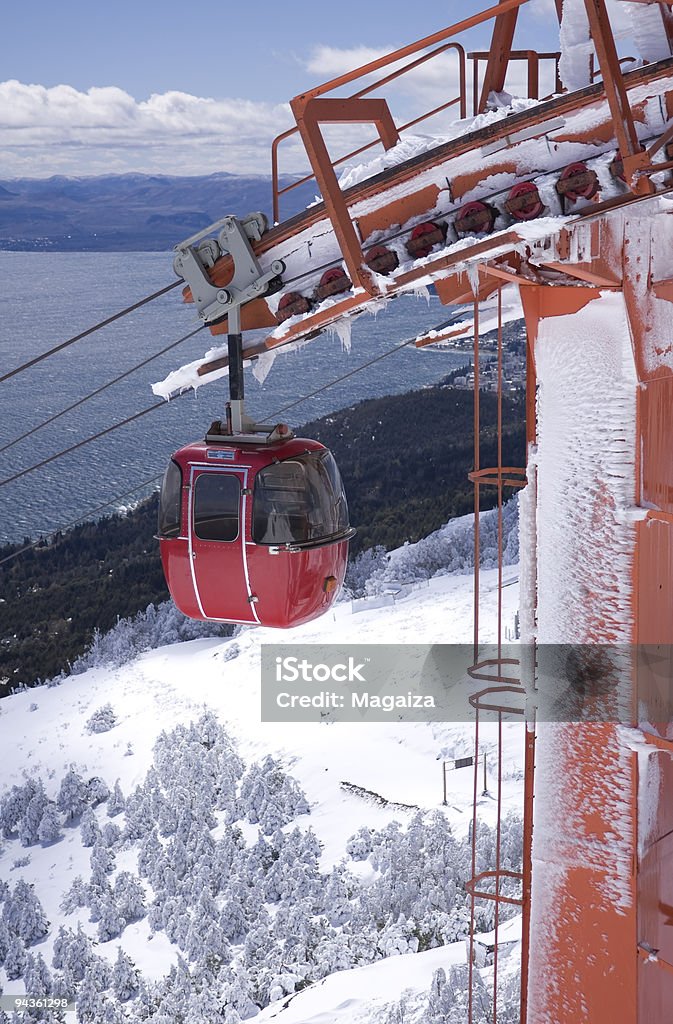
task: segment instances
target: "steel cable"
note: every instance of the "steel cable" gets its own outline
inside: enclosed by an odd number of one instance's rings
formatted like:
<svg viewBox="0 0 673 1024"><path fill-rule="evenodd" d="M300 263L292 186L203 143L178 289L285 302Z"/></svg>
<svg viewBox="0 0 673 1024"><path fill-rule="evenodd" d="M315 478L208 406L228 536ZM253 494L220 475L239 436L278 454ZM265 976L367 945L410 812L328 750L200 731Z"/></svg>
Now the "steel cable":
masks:
<svg viewBox="0 0 673 1024"><path fill-rule="evenodd" d="M342 376L333 380L274 412L264 414L263 419L267 420L272 419L314 397L406 347L415 343L418 336L414 336L355 368ZM170 404L162 400L90 437L86 438L72 446L0 482L1 486L29 473L91 442L112 432L118 428L140 418L150 412ZM49 534L7 556L0 560L1 565L23 553L36 547L45 540L50 539L87 518L95 516L98 512L162 478L162 472L129 490L113 498ZM435 331L451 325L459 315L436 326ZM190 392L184 391L171 396L171 402Z"/></svg>
<svg viewBox="0 0 673 1024"><path fill-rule="evenodd" d="M116 321L185 283L182 279L178 280L123 309L41 354L31 359L10 371L0 376L0 383L4 382L88 336Z"/></svg>
<svg viewBox="0 0 673 1024"><path fill-rule="evenodd" d="M0 453L2 453L53 422L62 416L72 411L91 399L97 396L113 385L119 382L127 377L178 346L204 329L203 324L198 327L131 368L59 412L51 416L47 419L6 444L0 448Z"/></svg>

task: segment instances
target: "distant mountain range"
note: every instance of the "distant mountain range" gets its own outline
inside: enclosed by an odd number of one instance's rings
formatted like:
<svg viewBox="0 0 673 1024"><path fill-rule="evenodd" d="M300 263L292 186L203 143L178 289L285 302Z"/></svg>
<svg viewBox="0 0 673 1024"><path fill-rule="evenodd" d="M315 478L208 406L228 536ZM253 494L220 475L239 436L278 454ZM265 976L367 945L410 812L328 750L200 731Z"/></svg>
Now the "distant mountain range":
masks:
<svg viewBox="0 0 673 1024"><path fill-rule="evenodd" d="M222 172L204 176L175 176L131 174L75 178L56 176L44 179L29 178L0 180L0 249L19 251L149 251L170 249L183 239L227 214L242 215L259 210L271 215L271 178L263 175L242 176ZM283 205L283 218L291 216L312 201L316 191L315 182L289 192ZM286 175L280 182L285 186L295 179Z"/></svg>

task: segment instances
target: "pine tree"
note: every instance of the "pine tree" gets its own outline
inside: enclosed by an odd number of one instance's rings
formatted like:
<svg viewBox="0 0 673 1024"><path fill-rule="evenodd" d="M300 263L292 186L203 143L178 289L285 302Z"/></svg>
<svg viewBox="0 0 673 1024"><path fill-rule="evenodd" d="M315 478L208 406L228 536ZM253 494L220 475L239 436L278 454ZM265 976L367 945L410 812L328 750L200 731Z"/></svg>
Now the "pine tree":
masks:
<svg viewBox="0 0 673 1024"><path fill-rule="evenodd" d="M57 799L57 807L66 817L66 821L71 822L82 814L87 805L87 790L83 778L71 767L63 778Z"/></svg>
<svg viewBox="0 0 673 1024"><path fill-rule="evenodd" d="M104 846L109 849L113 849L121 840L121 830L118 825L112 822L108 822L103 825L101 839Z"/></svg>
<svg viewBox="0 0 673 1024"><path fill-rule="evenodd" d="M77 1020L83 1024L87 1022L96 1022L101 1019L104 1011L104 1001L102 995L102 990L99 986L99 977L92 964L85 969L82 981L78 989L76 1006L77 1014Z"/></svg>
<svg viewBox="0 0 673 1024"><path fill-rule="evenodd" d="M119 946L117 957L112 970L111 982L112 990L119 1001L124 1002L136 995L139 987L140 974L133 961Z"/></svg>
<svg viewBox="0 0 673 1024"><path fill-rule="evenodd" d="M63 834L60 817L56 805L53 801L49 801L46 805L38 827L38 837L41 843L46 844L52 844L62 838Z"/></svg>
<svg viewBox="0 0 673 1024"><path fill-rule="evenodd" d="M88 720L85 726L86 731L90 734L102 733L111 730L117 723L117 717L114 708L110 703L106 703L95 711Z"/></svg>
<svg viewBox="0 0 673 1024"><path fill-rule="evenodd" d="M25 784L21 786L13 785L8 793L5 793L0 801L0 829L4 837L8 839L15 837L21 819L30 801L38 790L38 785L31 779L27 779Z"/></svg>
<svg viewBox="0 0 673 1024"><path fill-rule="evenodd" d="M36 844L39 839L39 826L48 802L41 780L37 780L37 790L28 803L19 824L19 837L22 845L26 847Z"/></svg>
<svg viewBox="0 0 673 1024"><path fill-rule="evenodd" d="M119 936L122 932L126 924L125 920L118 910L112 897L100 900L99 909L98 936L100 942L106 942Z"/></svg>
<svg viewBox="0 0 673 1024"><path fill-rule="evenodd" d="M33 887L20 878L9 898L5 901L3 909L3 918L10 932L20 937L27 946L40 941L48 932L49 924L41 904L34 891Z"/></svg>
<svg viewBox="0 0 673 1024"><path fill-rule="evenodd" d="M109 817L113 817L125 811L126 802L120 786L119 779L117 779L112 792L107 802L107 813Z"/></svg>
<svg viewBox="0 0 673 1024"><path fill-rule="evenodd" d="M80 828L81 842L84 847L93 847L101 838L101 831L95 813L89 805L82 814Z"/></svg>
<svg viewBox="0 0 673 1024"><path fill-rule="evenodd" d="M110 792L109 788L103 779L97 776L93 776L86 784L87 796L87 801L94 807L108 800L110 796Z"/></svg>
<svg viewBox="0 0 673 1024"><path fill-rule="evenodd" d="M107 876L114 870L115 858L114 853L105 847L100 842L96 842L93 847L90 857L91 873L91 877L90 881L91 885L104 889L107 884Z"/></svg>
<svg viewBox="0 0 673 1024"><path fill-rule="evenodd" d="M81 876L76 876L71 885L64 895L60 904L60 909L64 914L69 914L82 907L86 906L90 897L90 893L89 886L83 880Z"/></svg>
<svg viewBox="0 0 673 1024"><path fill-rule="evenodd" d="M26 953L26 962L23 974L23 980L26 991L32 995L41 996L46 996L50 994L52 989L52 982L51 973L40 952L36 954Z"/></svg>
<svg viewBox="0 0 673 1024"><path fill-rule="evenodd" d="M127 923L139 920L146 915L145 898L145 891L140 880L129 871L122 871L117 876L113 889L114 900L119 913Z"/></svg>
<svg viewBox="0 0 673 1024"><path fill-rule="evenodd" d="M26 957L25 944L18 935L14 935L10 940L9 946L4 961L4 970L9 980L15 980L21 977L25 968L26 962Z"/></svg>
<svg viewBox="0 0 673 1024"><path fill-rule="evenodd" d="M3 965L10 945L10 934L6 922L0 917L0 967Z"/></svg>
<svg viewBox="0 0 673 1024"><path fill-rule="evenodd" d="M95 958L92 942L83 930L80 922L78 922L76 934L66 928L67 939L63 942L60 953L61 969L64 975L74 983L81 982L88 966Z"/></svg>

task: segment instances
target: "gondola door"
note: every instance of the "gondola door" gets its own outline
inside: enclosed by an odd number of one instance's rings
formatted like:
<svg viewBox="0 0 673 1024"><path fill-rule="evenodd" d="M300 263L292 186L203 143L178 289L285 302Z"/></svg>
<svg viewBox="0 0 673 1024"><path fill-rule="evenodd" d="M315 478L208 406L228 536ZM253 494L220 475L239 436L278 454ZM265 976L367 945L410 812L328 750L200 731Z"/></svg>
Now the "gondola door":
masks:
<svg viewBox="0 0 673 1024"><path fill-rule="evenodd" d="M199 606L205 618L217 620L252 623L257 621L249 589L245 539L247 470L236 470L218 466L192 466L191 474L189 529L189 551L195 592Z"/></svg>

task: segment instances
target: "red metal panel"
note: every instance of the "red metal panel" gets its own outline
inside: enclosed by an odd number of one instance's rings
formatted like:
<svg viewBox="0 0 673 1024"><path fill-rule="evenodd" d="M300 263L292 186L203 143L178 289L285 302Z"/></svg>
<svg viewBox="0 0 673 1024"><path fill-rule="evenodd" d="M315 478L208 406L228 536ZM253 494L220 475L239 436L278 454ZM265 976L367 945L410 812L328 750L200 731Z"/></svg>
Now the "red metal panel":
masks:
<svg viewBox="0 0 673 1024"><path fill-rule="evenodd" d="M250 580L253 591L259 598L256 610L262 625L283 628L309 621L325 613L335 601L343 582L347 565L348 541L293 553L283 551L271 556L263 545L248 544L247 552ZM336 587L327 593L323 583L330 577L336 578Z"/></svg>
<svg viewBox="0 0 673 1024"><path fill-rule="evenodd" d="M189 530L191 537L191 555L193 576L196 595L204 618L209 619L225 618L230 621L254 623L256 619L252 611L246 577L245 552L245 530L241 514L244 507L242 494L239 494L239 529L237 538L230 541L218 541L199 539L194 529L194 501L199 483L206 475L226 473L238 480L242 492L245 481L244 473L218 469L214 466L196 469L191 479L191 493Z"/></svg>
<svg viewBox="0 0 673 1024"><path fill-rule="evenodd" d="M642 427L642 495L644 503L670 513L673 513L673 374L651 380L641 388L640 402ZM669 638L673 641L673 628Z"/></svg>

